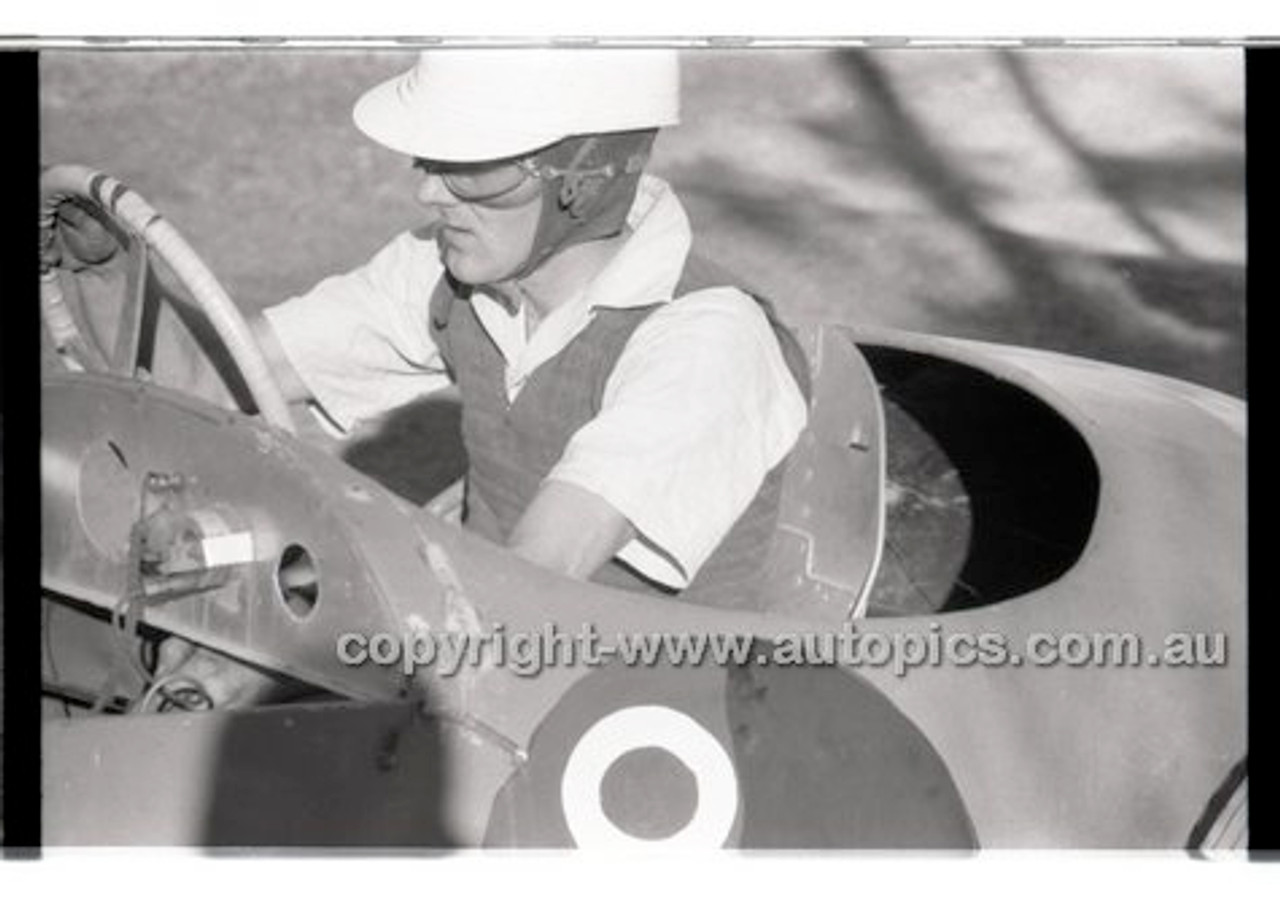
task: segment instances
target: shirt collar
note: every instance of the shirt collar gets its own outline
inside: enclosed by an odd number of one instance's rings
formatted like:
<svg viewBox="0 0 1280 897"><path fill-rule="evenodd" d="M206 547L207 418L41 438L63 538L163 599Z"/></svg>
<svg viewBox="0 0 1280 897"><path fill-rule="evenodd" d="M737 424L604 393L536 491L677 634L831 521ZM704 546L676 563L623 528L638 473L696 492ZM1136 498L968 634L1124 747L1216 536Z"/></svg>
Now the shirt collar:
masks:
<svg viewBox="0 0 1280 897"><path fill-rule="evenodd" d="M641 178L627 221L632 234L587 287L547 316L531 341L525 336L525 313L519 308L513 315L503 302L481 290L472 295L473 308L509 365L508 374L517 379L560 349L589 323L595 308L627 309L644 307L669 302L681 276L692 243L691 228L682 204L666 182L648 174Z"/></svg>
<svg viewBox="0 0 1280 897"><path fill-rule="evenodd" d="M691 247L692 235L688 217L678 198L666 182L652 175L641 177L627 222L633 233L606 266L593 280L580 299L589 307L632 308L668 302L679 280Z"/></svg>
<svg viewBox="0 0 1280 897"><path fill-rule="evenodd" d="M620 249L584 290L568 303L589 310L596 307L619 308L636 308L670 301L682 273L692 242L691 225L682 204L668 183L658 177L646 174L641 177L634 200L626 220L631 233ZM477 291L477 295L511 317L517 317L520 309L487 292Z"/></svg>

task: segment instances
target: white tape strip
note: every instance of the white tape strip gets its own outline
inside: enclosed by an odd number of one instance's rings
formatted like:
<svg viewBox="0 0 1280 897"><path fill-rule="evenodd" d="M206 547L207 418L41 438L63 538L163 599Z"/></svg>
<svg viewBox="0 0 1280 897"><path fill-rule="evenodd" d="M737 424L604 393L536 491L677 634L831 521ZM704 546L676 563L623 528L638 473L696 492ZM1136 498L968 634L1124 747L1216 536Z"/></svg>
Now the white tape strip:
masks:
<svg viewBox="0 0 1280 897"><path fill-rule="evenodd" d="M253 562L254 558L254 545L251 531L206 537L200 542L206 568Z"/></svg>

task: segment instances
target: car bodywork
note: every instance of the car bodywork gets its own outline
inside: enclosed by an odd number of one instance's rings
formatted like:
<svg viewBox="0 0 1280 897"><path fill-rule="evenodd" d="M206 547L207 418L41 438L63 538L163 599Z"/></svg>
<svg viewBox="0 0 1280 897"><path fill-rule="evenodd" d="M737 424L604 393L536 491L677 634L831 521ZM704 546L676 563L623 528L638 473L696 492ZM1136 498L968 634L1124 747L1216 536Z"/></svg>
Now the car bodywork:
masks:
<svg viewBox="0 0 1280 897"><path fill-rule="evenodd" d="M332 700L203 713L91 715L48 719L44 732L45 837L48 843L451 847L693 843L752 848L1204 847L1208 829L1238 828L1246 738L1245 416L1242 402L1180 381L1054 353L871 328L830 326L802 331L815 382L811 423L792 462L764 613L728 611L574 582L537 568L401 497L328 452L258 419L137 379L81 372L46 372L42 399L42 581L51 601L121 623L128 617L324 690ZM335 648L344 633L453 636L547 632L740 634L767 648L807 635L913 645L977 644L992 633L1019 648L1038 638L1123 637L1142 649L1130 662L983 663L938 657L896 670L893 661L786 664L757 662L545 664L535 673L492 662L440 671L343 662ZM191 524L205 554L181 555L175 541L160 566L139 569L138 533L170 517ZM1211 648L1198 664L1153 659L1178 634Z"/></svg>

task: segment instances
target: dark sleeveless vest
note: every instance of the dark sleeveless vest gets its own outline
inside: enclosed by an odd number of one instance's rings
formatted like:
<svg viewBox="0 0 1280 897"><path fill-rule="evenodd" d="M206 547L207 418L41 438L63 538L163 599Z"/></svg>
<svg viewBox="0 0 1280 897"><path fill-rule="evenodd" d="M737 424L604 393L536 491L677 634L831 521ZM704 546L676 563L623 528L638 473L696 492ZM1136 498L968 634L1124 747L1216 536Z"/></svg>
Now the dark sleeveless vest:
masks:
<svg viewBox="0 0 1280 897"><path fill-rule="evenodd" d="M606 383L633 332L660 304L624 309L596 308L590 323L559 354L543 363L530 376L513 402L508 402L505 384L505 360L474 312L468 288L443 275L430 302L431 333L460 391L462 402L462 435L468 458L464 525L503 545L543 481L557 463L574 433L599 413ZM679 597L704 604L750 610L759 608L759 579L770 553L786 459L767 474L755 497ZM807 398L809 391L808 367L802 350L766 300L752 296L765 312L783 349L784 358ZM619 588L671 595L678 593L648 579L616 559L604 565L591 580ZM733 283L709 263L689 257L674 299L707 287Z"/></svg>

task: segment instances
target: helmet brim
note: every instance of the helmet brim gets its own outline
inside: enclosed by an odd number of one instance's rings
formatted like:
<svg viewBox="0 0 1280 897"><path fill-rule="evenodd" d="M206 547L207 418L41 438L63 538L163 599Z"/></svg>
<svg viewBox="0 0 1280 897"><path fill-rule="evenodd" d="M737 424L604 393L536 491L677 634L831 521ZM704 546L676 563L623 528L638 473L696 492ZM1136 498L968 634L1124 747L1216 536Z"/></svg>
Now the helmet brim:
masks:
<svg viewBox="0 0 1280 897"><path fill-rule="evenodd" d="M395 151L416 157L449 162L477 162L520 156L537 150L563 139L567 135L554 128L522 128L511 122L497 129L473 111L443 102L440 97L425 97L415 89L414 71L410 71L377 85L362 96L354 107L353 118L356 125L366 136Z"/></svg>
<svg viewBox="0 0 1280 897"><path fill-rule="evenodd" d="M426 51L413 69L377 85L360 98L352 112L356 124L368 137L400 153L439 161L476 162L509 158L533 152L573 135L646 129L676 124L679 118L679 76L674 50L528 50Z"/></svg>

